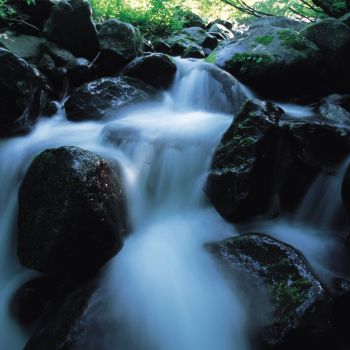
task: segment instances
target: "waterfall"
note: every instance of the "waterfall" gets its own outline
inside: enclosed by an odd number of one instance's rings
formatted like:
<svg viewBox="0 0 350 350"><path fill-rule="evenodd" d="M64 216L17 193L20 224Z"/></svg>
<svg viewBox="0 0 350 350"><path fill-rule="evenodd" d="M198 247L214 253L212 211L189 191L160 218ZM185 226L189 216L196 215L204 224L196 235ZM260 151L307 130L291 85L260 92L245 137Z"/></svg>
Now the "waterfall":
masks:
<svg viewBox="0 0 350 350"><path fill-rule="evenodd" d="M127 190L130 218L133 229L122 250L106 267L101 282L105 307L105 315L96 315L107 329L106 339L86 337L86 350L106 349L145 350L250 350L248 325L255 320L247 320L246 300L241 294L238 283L228 282L204 247L204 243L220 240L237 234L236 229L221 218L204 197L202 190L214 150L245 98L247 90L228 74L205 62L177 59L177 74L173 85L157 103L136 106L117 113L109 121L76 123L66 120L63 107L52 119L42 118L30 134L2 141L0 145L0 178L3 189L0 194L0 281L2 293L0 299L0 338L7 350L21 350L29 335L24 333L12 318L9 309L10 296L25 281L36 275L20 266L16 258L15 246L18 187L31 161L39 153L48 148L63 146L77 146L117 160L121 165ZM254 230L267 233L300 249L318 272L331 273L328 265L324 263L324 254L334 247L334 241L318 235L320 230L303 209L303 215L297 215L294 222L284 219L276 222L254 223ZM334 186L321 178L312 193L326 186ZM327 206L322 204L316 215L322 216ZM313 200L305 199L305 206L309 207ZM310 219L311 223L304 225Z"/></svg>

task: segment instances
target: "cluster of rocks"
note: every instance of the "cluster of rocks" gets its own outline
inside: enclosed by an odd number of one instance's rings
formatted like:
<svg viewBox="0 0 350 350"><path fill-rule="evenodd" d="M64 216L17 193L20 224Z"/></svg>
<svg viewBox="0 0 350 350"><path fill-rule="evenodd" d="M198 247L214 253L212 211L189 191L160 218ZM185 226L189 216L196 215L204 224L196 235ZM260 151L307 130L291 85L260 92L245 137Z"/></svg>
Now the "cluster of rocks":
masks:
<svg viewBox="0 0 350 350"><path fill-rule="evenodd" d="M36 1L36 6L28 6L22 1L11 0L25 20L21 22L0 21L0 137L7 137L28 131L40 115L51 115L56 111L52 102L69 93L70 97L65 103L67 118L74 121L85 119L104 119L120 108L154 98L158 91L169 87L176 73L176 64L171 56L203 58L230 73L265 96L297 99L307 101L336 92L349 92L349 77L350 32L347 16L338 20L326 19L309 25L280 17L263 18L253 22L245 33L234 31L231 23L219 20L206 25L196 17L187 27L165 38L146 43L138 29L130 24L111 19L97 25L92 21L89 1L82 0ZM123 240L130 230L126 206L126 195L118 163L73 146L45 150L34 159L20 187L18 222L18 256L24 266L42 272L45 276L28 282L14 295L13 310L20 322L35 328L25 350L72 350L87 349L86 329L94 329L89 303L96 290L95 275L122 248ZM350 153L350 96L331 94L313 105L316 119L306 121L286 119L283 109L272 103L248 99L224 135L215 152L205 189L208 198L220 214L227 220L235 223L268 214L277 197L280 211L294 211L310 185L320 173L333 173ZM261 300L269 300L273 307L270 325L254 333L258 347L265 349L284 350L296 348L341 349L349 345L348 333L350 296L350 282L336 279L332 292L321 283L299 251L266 235L252 233L207 245L208 250L224 268L229 278L239 279L246 292L259 291L252 305L253 313L259 310ZM342 187L344 205L350 214L350 170L347 170Z"/></svg>

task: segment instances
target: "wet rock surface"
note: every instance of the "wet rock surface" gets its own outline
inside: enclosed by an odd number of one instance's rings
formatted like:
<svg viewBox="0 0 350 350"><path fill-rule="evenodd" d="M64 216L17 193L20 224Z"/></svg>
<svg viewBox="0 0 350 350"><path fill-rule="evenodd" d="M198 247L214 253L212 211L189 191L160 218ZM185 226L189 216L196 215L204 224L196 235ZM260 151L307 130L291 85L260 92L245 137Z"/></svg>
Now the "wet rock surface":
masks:
<svg viewBox="0 0 350 350"><path fill-rule="evenodd" d="M61 275L88 274L97 270L120 250L125 236L128 231L128 221L125 198L125 193L120 172L118 166L91 152L75 147L63 147L44 151L36 157L27 172L19 191L18 233L17 248L19 259L24 266L43 272Z"/></svg>

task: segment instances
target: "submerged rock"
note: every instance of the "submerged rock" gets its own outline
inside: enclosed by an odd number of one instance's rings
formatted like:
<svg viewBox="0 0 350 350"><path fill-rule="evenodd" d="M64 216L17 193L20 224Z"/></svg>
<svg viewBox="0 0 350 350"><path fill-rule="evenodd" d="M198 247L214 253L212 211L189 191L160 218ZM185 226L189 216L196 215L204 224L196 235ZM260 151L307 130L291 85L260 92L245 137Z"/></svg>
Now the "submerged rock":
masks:
<svg viewBox="0 0 350 350"><path fill-rule="evenodd" d="M17 246L19 259L24 266L42 272L69 275L78 274L82 275L91 273L98 269L121 249L124 237L128 230L128 220L126 211L125 192L118 166L91 152L75 147L61 147L56 149L48 149L37 156L32 163L25 176L19 191L18 238Z"/></svg>
<svg viewBox="0 0 350 350"><path fill-rule="evenodd" d="M238 279L246 292L255 294L252 300L252 309L254 314L264 309L264 305L260 303L266 295L272 306L271 318L260 334L261 340L265 348L282 349L290 349L290 345L298 346L311 345L321 344L326 339L332 327L332 321L331 298L325 289L314 275L300 252L288 245L266 235L253 233L243 235L207 245L208 250L213 253L224 268L228 278Z"/></svg>
<svg viewBox="0 0 350 350"><path fill-rule="evenodd" d="M98 34L99 43L101 51L96 61L97 68L100 74L111 74L115 73L136 57L142 53L143 47L143 40L140 31L131 24L122 22L115 19L109 19L101 24L99 27Z"/></svg>
<svg viewBox="0 0 350 350"><path fill-rule="evenodd" d="M122 74L130 77L138 79L156 88L168 88L171 84L175 76L176 70L177 70L176 65L173 59L167 55L158 53L143 56L135 59L131 62L122 70Z"/></svg>
<svg viewBox="0 0 350 350"><path fill-rule="evenodd" d="M102 78L85 84L78 88L74 94L65 102L65 107L68 119L77 121L82 120L98 120L108 116L109 114L129 105L150 100L155 95L155 90L150 86L136 79L128 77L113 77L109 78Z"/></svg>
<svg viewBox="0 0 350 350"><path fill-rule="evenodd" d="M249 99L245 104L224 135L218 147L215 152L205 189L206 194L214 206L225 219L234 222L244 220L262 213L268 209L270 204L272 191L274 165L279 138L278 122L283 112L280 108L270 102L264 103Z"/></svg>
<svg viewBox="0 0 350 350"><path fill-rule="evenodd" d="M48 39L58 44L71 52L78 57L83 57L88 59L92 59L99 53L99 46L96 29L91 17L92 13L91 6L87 0L59 0L53 7L50 16L45 24L44 33Z"/></svg>
<svg viewBox="0 0 350 350"><path fill-rule="evenodd" d="M25 132L29 130L42 111L43 111L49 102L49 98L51 91L45 79L39 71L22 59L4 49L0 48L0 137L6 137Z"/></svg>
<svg viewBox="0 0 350 350"><path fill-rule="evenodd" d="M234 40L221 42L216 50L211 53L206 60L213 63L226 70L245 83L258 90L259 93L276 98L299 96L310 91L314 91L317 84L317 79L321 62L320 55L320 51L316 45L297 32L289 29L268 26L258 27L250 31L239 41Z"/></svg>

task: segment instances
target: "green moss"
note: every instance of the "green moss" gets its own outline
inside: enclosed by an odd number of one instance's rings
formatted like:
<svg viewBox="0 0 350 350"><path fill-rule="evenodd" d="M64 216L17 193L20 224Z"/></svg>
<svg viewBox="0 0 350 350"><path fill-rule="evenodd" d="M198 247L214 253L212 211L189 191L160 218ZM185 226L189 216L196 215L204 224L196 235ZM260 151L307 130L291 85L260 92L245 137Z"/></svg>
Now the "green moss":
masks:
<svg viewBox="0 0 350 350"><path fill-rule="evenodd" d="M273 42L274 38L272 35L266 35L264 36L257 36L255 39L256 42L263 45L267 46Z"/></svg>
<svg viewBox="0 0 350 350"><path fill-rule="evenodd" d="M244 53L238 53L234 55L234 57L227 63L230 69L237 70L238 67L238 69L240 74L245 74L251 70L255 70L259 69L259 66L263 65L267 65L273 62L273 58L269 55L264 54Z"/></svg>
<svg viewBox="0 0 350 350"><path fill-rule="evenodd" d="M216 53L214 50L213 52L211 52L209 56L207 56L205 60L206 62L214 64L215 63L217 58Z"/></svg>
<svg viewBox="0 0 350 350"><path fill-rule="evenodd" d="M279 30L277 33L281 42L282 46L286 47L287 48L292 48L296 50L301 50L306 48L307 47L306 43L306 39L303 36L296 32L286 29L282 29L284 30Z"/></svg>

